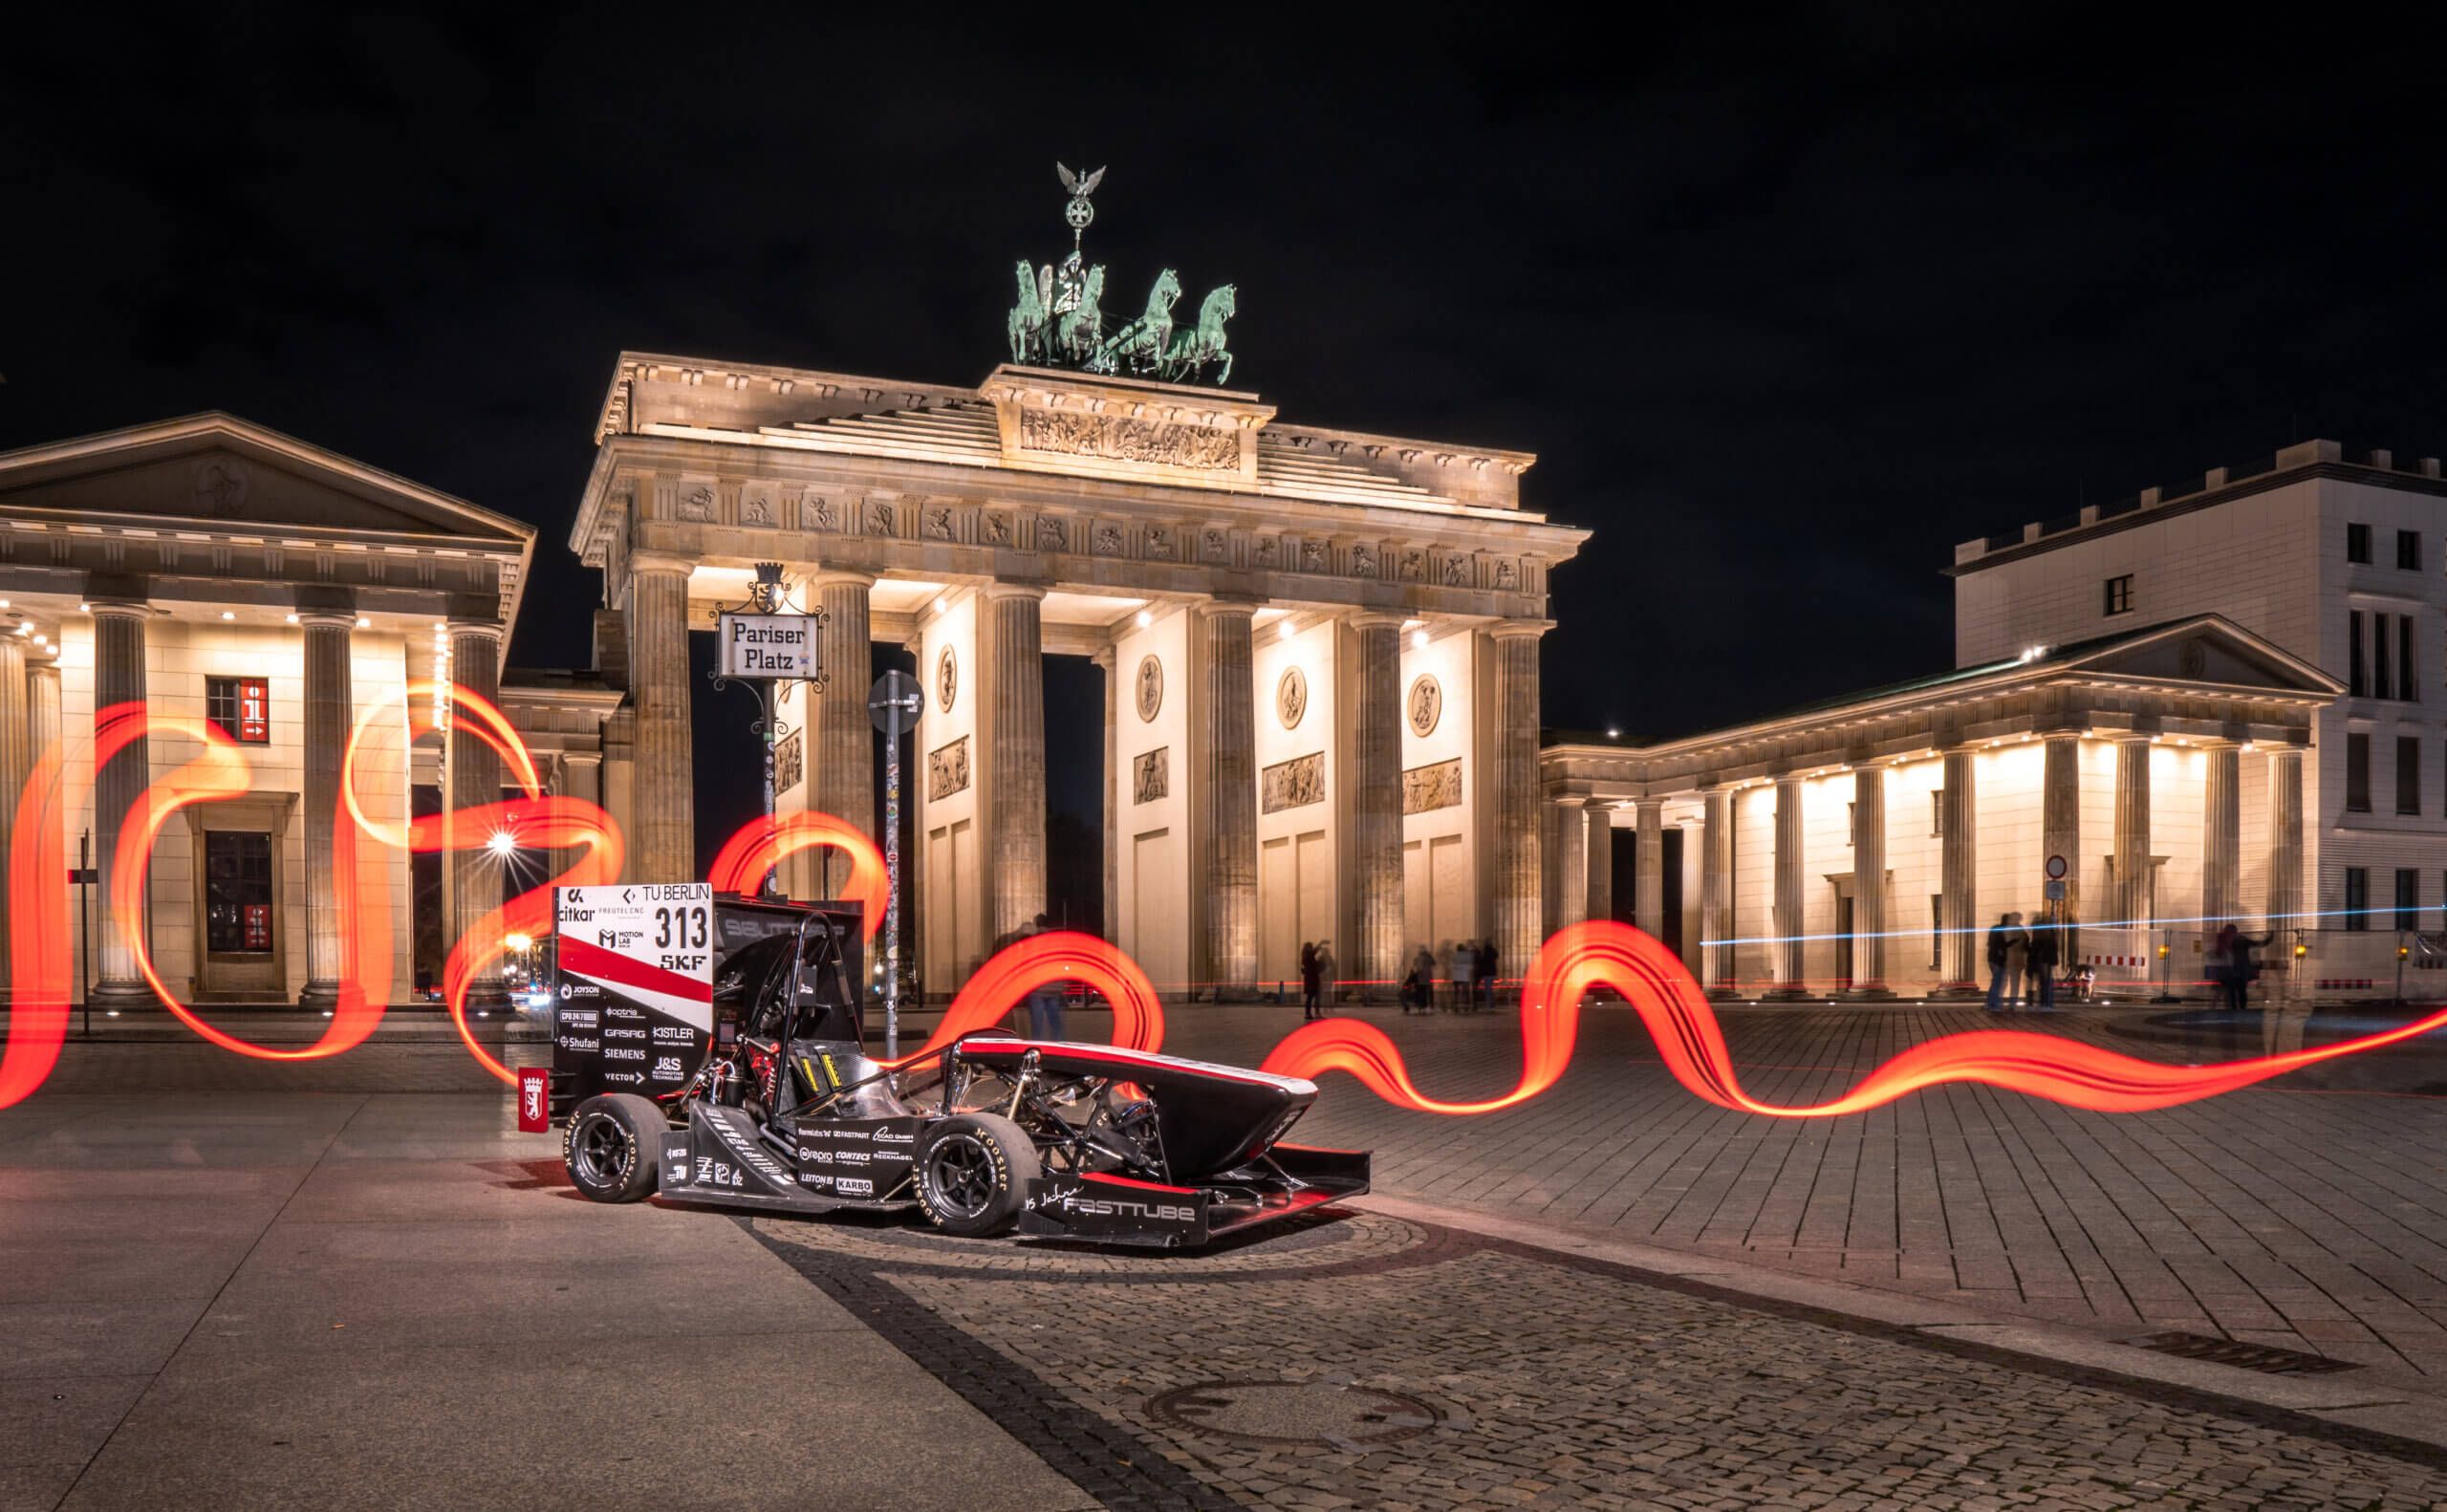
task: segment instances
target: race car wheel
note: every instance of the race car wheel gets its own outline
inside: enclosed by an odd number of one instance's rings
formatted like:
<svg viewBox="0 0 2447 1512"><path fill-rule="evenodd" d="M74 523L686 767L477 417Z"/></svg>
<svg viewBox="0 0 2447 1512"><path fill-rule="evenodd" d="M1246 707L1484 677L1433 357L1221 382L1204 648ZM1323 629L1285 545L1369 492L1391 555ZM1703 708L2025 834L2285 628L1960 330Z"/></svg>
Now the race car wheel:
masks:
<svg viewBox="0 0 2447 1512"><path fill-rule="evenodd" d="M631 1094L605 1094L588 1098L573 1112L565 1135L565 1163L574 1185L589 1199L604 1202L631 1202L646 1197L656 1186L660 1137L670 1127L660 1109L648 1099Z"/></svg>
<svg viewBox="0 0 2447 1512"><path fill-rule="evenodd" d="M1029 1183L1042 1174L1037 1153L1028 1135L1012 1121L990 1113L958 1114L933 1124L922 1136L915 1156L918 1199L929 1220L944 1232L962 1237L986 1237L1007 1231L1019 1218Z"/></svg>

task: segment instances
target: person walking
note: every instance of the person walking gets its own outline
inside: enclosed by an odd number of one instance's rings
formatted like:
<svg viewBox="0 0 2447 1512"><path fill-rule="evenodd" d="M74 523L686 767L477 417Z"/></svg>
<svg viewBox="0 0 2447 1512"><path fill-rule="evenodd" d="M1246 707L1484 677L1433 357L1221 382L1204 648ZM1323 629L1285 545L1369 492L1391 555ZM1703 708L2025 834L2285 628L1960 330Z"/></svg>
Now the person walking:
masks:
<svg viewBox="0 0 2447 1512"><path fill-rule="evenodd" d="M2062 951L2062 926L2051 919L2035 926L2028 931L2028 963L2035 984L2034 998L2036 1006L2043 1010L2053 1010L2056 973Z"/></svg>
<svg viewBox="0 0 2447 1512"><path fill-rule="evenodd" d="M1338 992L1337 964L1330 939L1316 941L1318 972L1324 1003L1332 1003ZM1319 1016L1325 1016L1321 1008Z"/></svg>
<svg viewBox="0 0 2447 1512"><path fill-rule="evenodd" d="M1410 972L1403 983L1403 1005L1405 1013L1415 1010L1424 1013L1431 1011L1431 995L1436 966L1434 957L1423 943L1418 948L1412 961Z"/></svg>
<svg viewBox="0 0 2447 1512"><path fill-rule="evenodd" d="M2018 913L2008 912L2003 914L1987 934L1985 945L1986 957L1991 975L1986 1003L1987 1010L1992 1013L2003 1012L2007 969L2013 947L2024 932L2019 928L2021 917Z"/></svg>
<svg viewBox="0 0 2447 1512"><path fill-rule="evenodd" d="M1318 946L1312 942L1304 942L1301 947L1298 967L1302 983L1304 1022L1315 1020L1321 1016L1320 1009L1321 977Z"/></svg>
<svg viewBox="0 0 2447 1512"><path fill-rule="evenodd" d="M1448 1000L1449 1011L1466 1011L1475 985L1476 949L1471 941L1464 938L1452 948Z"/></svg>
<svg viewBox="0 0 2447 1512"><path fill-rule="evenodd" d="M2261 973L2255 951L2272 942L2274 932L2257 937L2245 935L2232 922L2220 929L2210 953L2210 969L2213 982L2218 985L2222 1005L2238 1015L2248 1009L2248 988Z"/></svg>
<svg viewBox="0 0 2447 1512"><path fill-rule="evenodd" d="M1064 1039L1064 983L1055 982L1044 984L1029 993L1027 1000L1029 1019L1029 1038L1036 1040L1058 1041ZM1050 931L1050 918L1041 912L1022 933L1026 935L1041 935Z"/></svg>
<svg viewBox="0 0 2447 1512"><path fill-rule="evenodd" d="M1492 1011L1495 1004L1495 991L1499 969L1499 954L1495 942L1491 939L1481 946L1477 960L1478 1002L1481 1011Z"/></svg>
<svg viewBox="0 0 2447 1512"><path fill-rule="evenodd" d="M2016 937L2009 945L2006 968L2005 1001L2008 1006L2017 1009L2027 1006L2032 997L2028 983L2029 951L2030 935L2028 929L2018 929ZM2022 921L2022 916L2018 913L2014 917L2018 926Z"/></svg>

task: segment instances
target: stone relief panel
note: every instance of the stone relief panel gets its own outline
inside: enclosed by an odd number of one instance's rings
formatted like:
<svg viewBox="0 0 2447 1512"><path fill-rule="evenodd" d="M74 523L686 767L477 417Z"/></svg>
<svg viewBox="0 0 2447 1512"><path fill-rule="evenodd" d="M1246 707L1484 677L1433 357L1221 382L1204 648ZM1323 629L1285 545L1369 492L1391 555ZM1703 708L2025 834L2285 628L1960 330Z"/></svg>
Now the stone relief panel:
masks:
<svg viewBox="0 0 2447 1512"><path fill-rule="evenodd" d="M1375 549L1364 542L1353 547L1350 562L1350 575L1360 577L1375 577L1378 572L1378 561Z"/></svg>
<svg viewBox="0 0 2447 1512"><path fill-rule="evenodd" d="M794 730L776 743L774 754L774 791L778 794L797 786L804 777L804 766L802 733Z"/></svg>
<svg viewBox="0 0 2447 1512"><path fill-rule="evenodd" d="M769 490L762 486L755 486L744 491L740 503L740 522L743 526L769 528L776 523L775 504Z"/></svg>
<svg viewBox="0 0 2447 1512"><path fill-rule="evenodd" d="M1304 670L1294 665L1286 669L1279 680L1276 694L1276 711L1281 724L1287 729L1297 728L1308 707L1309 688Z"/></svg>
<svg viewBox="0 0 2447 1512"><path fill-rule="evenodd" d="M969 737L964 736L928 753L928 796L930 801L941 800L966 789L970 783Z"/></svg>
<svg viewBox="0 0 2447 1512"><path fill-rule="evenodd" d="M1424 581L1426 573L1426 552L1421 549L1408 549L1401 555L1399 575L1403 581L1418 582Z"/></svg>
<svg viewBox="0 0 2447 1512"><path fill-rule="evenodd" d="M1010 514L1000 512L989 512L984 517L981 535L987 546L1007 547L1012 543L1012 520Z"/></svg>
<svg viewBox="0 0 2447 1512"><path fill-rule="evenodd" d="M1451 552L1442 557L1440 572L1440 580L1444 586L1455 587L1468 586L1470 582L1470 558L1466 553Z"/></svg>
<svg viewBox="0 0 2447 1512"><path fill-rule="evenodd" d="M1414 680L1405 698L1406 716L1414 735L1424 738L1434 731L1440 718L1442 700L1440 684L1433 675L1422 674Z"/></svg>
<svg viewBox="0 0 2447 1512"><path fill-rule="evenodd" d="M1021 450L1093 457L1205 470L1236 471L1240 464L1240 442L1236 432L1116 416L1061 412L1029 408L1019 412Z"/></svg>
<svg viewBox="0 0 2447 1512"><path fill-rule="evenodd" d="M1255 548L1255 565L1262 569L1272 569L1277 567L1281 561L1280 538L1268 535L1258 538Z"/></svg>
<svg viewBox="0 0 2447 1512"><path fill-rule="evenodd" d="M1200 560L1210 563L1228 563L1230 556L1228 536L1223 529L1207 528L1200 532Z"/></svg>
<svg viewBox="0 0 2447 1512"><path fill-rule="evenodd" d="M1501 591L1513 591L1519 587L1519 572L1515 564L1508 560L1500 560L1494 566L1494 587Z"/></svg>
<svg viewBox="0 0 2447 1512"><path fill-rule="evenodd" d="M1133 804L1141 804L1165 798L1169 791L1169 747L1159 747L1135 757L1133 764Z"/></svg>
<svg viewBox="0 0 2447 1512"><path fill-rule="evenodd" d="M1094 535L1094 551L1099 555L1119 555L1123 548L1123 532L1118 525L1104 523L1096 527Z"/></svg>
<svg viewBox="0 0 2447 1512"><path fill-rule="evenodd" d="M716 506L714 493L709 486L699 486L682 492L678 499L678 517L684 521L699 523L713 523L716 518Z"/></svg>
<svg viewBox="0 0 2447 1512"><path fill-rule="evenodd" d="M1403 774L1403 813L1409 815L1458 806L1462 803L1462 766L1459 757L1442 762L1406 770Z"/></svg>
<svg viewBox="0 0 2447 1512"><path fill-rule="evenodd" d="M1322 802L1325 796L1324 786L1323 752L1314 752L1266 767L1262 773L1262 807L1264 812L1271 813Z"/></svg>
<svg viewBox="0 0 2447 1512"><path fill-rule="evenodd" d="M226 518L243 513L249 484L249 475L244 464L227 458L209 457L195 463L193 476L195 496L204 503L210 516Z"/></svg>
<svg viewBox="0 0 2447 1512"><path fill-rule="evenodd" d="M958 689L958 668L956 656L953 647L945 646L941 652L936 672L936 688L939 710L948 713L956 701Z"/></svg>
<svg viewBox="0 0 2447 1512"><path fill-rule="evenodd" d="M1174 555L1174 540L1171 528L1161 525L1152 525L1147 528L1145 535L1145 552L1150 558L1168 559Z"/></svg>
<svg viewBox="0 0 2447 1512"><path fill-rule="evenodd" d="M925 508L923 529L926 538L949 542L955 539L955 511L951 506L935 505Z"/></svg>
<svg viewBox="0 0 2447 1512"><path fill-rule="evenodd" d="M895 504L891 501L877 500L868 504L866 529L868 533L886 536L897 535L898 518Z"/></svg>
<svg viewBox="0 0 2447 1512"><path fill-rule="evenodd" d="M827 496L809 495L802 502L800 518L803 529L831 531L839 529L839 511L834 502Z"/></svg>
<svg viewBox="0 0 2447 1512"><path fill-rule="evenodd" d="M1300 558L1301 570L1307 572L1322 572L1326 570L1328 557L1326 544L1316 541L1306 541L1301 544Z"/></svg>
<svg viewBox="0 0 2447 1512"><path fill-rule="evenodd" d="M1035 532L1035 546L1038 551L1058 552L1066 550L1066 533L1064 522L1058 518L1050 516L1041 516L1036 520Z"/></svg>
<svg viewBox="0 0 2447 1512"><path fill-rule="evenodd" d="M1163 693L1163 672L1159 659L1152 654L1143 657L1135 673L1135 705L1141 722L1152 722L1161 708Z"/></svg>

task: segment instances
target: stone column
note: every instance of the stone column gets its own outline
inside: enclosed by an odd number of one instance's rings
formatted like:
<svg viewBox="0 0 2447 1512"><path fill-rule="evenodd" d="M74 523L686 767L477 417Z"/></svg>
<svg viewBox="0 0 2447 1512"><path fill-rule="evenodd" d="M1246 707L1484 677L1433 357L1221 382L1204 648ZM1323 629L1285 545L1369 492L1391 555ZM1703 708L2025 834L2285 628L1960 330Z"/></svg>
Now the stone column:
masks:
<svg viewBox="0 0 2447 1512"><path fill-rule="evenodd" d="M1498 971L1508 979L1525 974L1541 942L1542 918L1538 753L1540 722L1539 640L1547 627L1541 623L1506 622L1486 631L1495 659L1492 745L1495 749L1493 854L1494 938L1499 950Z"/></svg>
<svg viewBox="0 0 2447 1512"><path fill-rule="evenodd" d="M101 928L97 983L90 1001L109 1008L151 1006L158 1001L138 971L133 941L109 904L116 871L115 855L124 818L151 780L148 741L141 736L130 742L94 778L95 832L100 875L98 917ZM155 612L142 602L93 602L95 643L95 711L97 718L117 704L146 702L146 624Z"/></svg>
<svg viewBox="0 0 2447 1512"><path fill-rule="evenodd" d="M1352 871L1356 905L1356 977L1368 983L1397 983L1404 976L1405 878L1402 853L1401 616L1363 614L1350 622L1356 648L1354 725L1349 784L1352 818Z"/></svg>
<svg viewBox="0 0 2447 1512"><path fill-rule="evenodd" d="M1207 730L1204 787L1194 798L1205 859L1192 882L1200 900L1199 939L1204 959L1193 970L1214 985L1218 998L1253 993L1258 970L1258 903L1251 603L1210 600L1196 606L1192 633Z"/></svg>
<svg viewBox="0 0 2447 1512"><path fill-rule="evenodd" d="M1551 912L1552 929L1559 930L1587 919L1588 812L1584 799L1576 796L1554 801L1550 806L1554 814L1553 832L1557 846L1552 874L1556 890ZM1526 971L1527 958L1518 964Z"/></svg>
<svg viewBox="0 0 2447 1512"><path fill-rule="evenodd" d="M604 801L601 787L603 757L599 751L571 751L562 753L563 783L562 789L564 795L602 806ZM575 864L584 851L584 847L568 847L553 852L553 875L560 875Z"/></svg>
<svg viewBox="0 0 2447 1512"><path fill-rule="evenodd" d="M1703 985L1713 993L1723 995L1734 991L1735 950L1728 942L1732 934L1733 894L1733 788L1719 786L1706 790L1701 838L1701 950Z"/></svg>
<svg viewBox="0 0 2447 1512"><path fill-rule="evenodd" d="M1635 804L1635 913L1637 928L1662 940L1666 926L1664 908L1664 867L1662 834L1662 802L1655 799L1642 799Z"/></svg>
<svg viewBox="0 0 2447 1512"><path fill-rule="evenodd" d="M0 616L0 895L10 894L8 868L13 855L15 811L34 759L26 655L29 641L18 634L21 622L13 616ZM0 896L0 958L9 956L12 902ZM0 1005L10 1001L11 982L10 961L0 959Z"/></svg>
<svg viewBox="0 0 2447 1512"><path fill-rule="evenodd" d="M488 850L489 827L461 828L447 859L452 878L449 946L464 940L481 940L479 926L503 901L506 858ZM447 772L446 799L454 812L478 809L500 800L503 782L500 759L460 714L452 715L446 747ZM504 627L497 621L453 619L449 624L452 681L496 704L499 701L498 669ZM491 1009L508 1003L500 979L499 961L485 966L471 982L466 998L468 1007Z"/></svg>
<svg viewBox="0 0 2447 1512"><path fill-rule="evenodd" d="M828 616L820 637L820 662L826 677L824 688L806 699L808 727L802 744L808 781L809 808L844 819L871 840L879 840L876 811L874 728L866 704L870 683L870 593L874 579L860 572L826 572L814 575L808 591ZM851 858L835 849L812 852L809 874L818 898L838 898L850 875Z"/></svg>
<svg viewBox="0 0 2447 1512"><path fill-rule="evenodd" d="M2116 743L2116 801L2113 846L2114 870L2109 924L2121 928L2144 928L2149 922L2152 841L2150 763L2152 745L2147 735L2119 736Z"/></svg>
<svg viewBox="0 0 2447 1512"><path fill-rule="evenodd" d="M629 878L651 884L683 883L698 878L693 814L693 768L686 606L687 581L695 564L684 558L641 552L631 559L631 705L634 710L636 777L630 793Z"/></svg>
<svg viewBox="0 0 2447 1512"><path fill-rule="evenodd" d="M2215 742L2207 747L2204 795L2201 927L2213 932L2241 916L2241 847L2240 748L2232 743Z"/></svg>
<svg viewBox="0 0 2447 1512"><path fill-rule="evenodd" d="M1586 892L1583 917L1596 920L1611 920L1613 917L1613 805L1592 800L1586 807Z"/></svg>
<svg viewBox="0 0 2447 1512"><path fill-rule="evenodd" d="M1795 775L1783 775L1776 780L1773 872L1773 921L1777 985L1766 996L1778 999L1796 999L1808 995L1805 978L1803 780Z"/></svg>
<svg viewBox="0 0 2447 1512"><path fill-rule="evenodd" d="M1117 788L1124 775L1116 747L1117 683L1116 650L1109 644L1091 659L1101 674L1103 688L1101 764L1104 775L1102 786L1102 935L1107 941L1118 941L1120 912L1117 891Z"/></svg>
<svg viewBox="0 0 2447 1512"><path fill-rule="evenodd" d="M1978 994L1983 945L1982 920L1977 918L1976 820L1977 807L1973 750L1958 747L1943 753L1943 782L1939 806L1941 835L1940 894L1944 938L1939 992Z"/></svg>
<svg viewBox="0 0 2447 1512"><path fill-rule="evenodd" d="M2066 896L2059 906L2059 919L2069 926L2080 919L2080 879L2083 859L2080 816L2079 737L2071 734L2048 735L2044 742L2043 811L2043 866L2047 856L2063 856L2068 863L2068 874L2064 880ZM2064 955L2069 959L2071 936L2068 934Z"/></svg>
<svg viewBox="0 0 2447 1512"><path fill-rule="evenodd" d="M351 637L356 616L339 612L307 612L299 616L304 637L302 733L304 856L307 901L307 979L298 1000L303 1007L329 1007L337 1002L346 926L335 861L336 808L339 799L343 759L354 710L351 670Z"/></svg>
<svg viewBox="0 0 2447 1512"><path fill-rule="evenodd" d="M1861 999L1892 998L1887 975L1889 925L1885 851L1886 826L1886 767L1873 762L1856 767L1852 815L1854 891L1852 918L1852 983L1849 996Z"/></svg>
<svg viewBox="0 0 2447 1512"><path fill-rule="evenodd" d="M2283 746L2269 750L2266 766L2269 831L2265 927L2279 929L2302 928L2304 860L2304 750L2298 746Z"/></svg>
<svg viewBox="0 0 2447 1512"><path fill-rule="evenodd" d="M635 859L637 841L634 813L636 718L634 710L624 706L604 719L600 737L602 751L600 802L620 833L624 859L618 880L641 880Z"/></svg>
<svg viewBox="0 0 2447 1512"><path fill-rule="evenodd" d="M996 583L982 589L978 611L978 636L985 723L982 797L985 800L990 940L1000 940L1029 925L1047 906L1047 834L1041 631L1042 588Z"/></svg>

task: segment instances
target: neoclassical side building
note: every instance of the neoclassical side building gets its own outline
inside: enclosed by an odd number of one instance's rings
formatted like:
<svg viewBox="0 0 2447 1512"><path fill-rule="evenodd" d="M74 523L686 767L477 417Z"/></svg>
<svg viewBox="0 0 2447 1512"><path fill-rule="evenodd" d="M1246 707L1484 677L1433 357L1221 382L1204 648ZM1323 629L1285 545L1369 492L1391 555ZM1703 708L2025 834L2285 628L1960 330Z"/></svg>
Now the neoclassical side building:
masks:
<svg viewBox="0 0 2447 1512"><path fill-rule="evenodd" d="M1392 981L1407 942L1489 936L1525 961L1542 936L1538 666L1551 573L1588 536L1522 507L1526 453L1286 424L1253 394L1006 364L972 388L630 353L617 362L570 546L603 573L597 667L625 700L603 724L603 799L629 833L632 876L682 876L694 868L686 636L746 599L756 563L782 563L791 604L824 610L822 693L786 692L779 808L817 808L872 828L877 809L866 702L870 643L907 646L929 696L914 749L916 935L929 986L953 984L1047 902L1046 772L1049 762L1097 761L1105 773L1107 931L1168 991L1233 992L1293 974L1300 940L1332 940L1345 978ZM1107 681L1102 729L1047 729L1041 666L1049 654L1093 658ZM786 880L801 896L828 890L813 859Z"/></svg>

